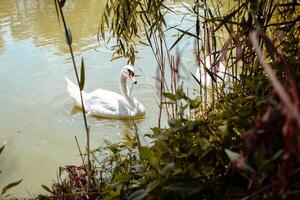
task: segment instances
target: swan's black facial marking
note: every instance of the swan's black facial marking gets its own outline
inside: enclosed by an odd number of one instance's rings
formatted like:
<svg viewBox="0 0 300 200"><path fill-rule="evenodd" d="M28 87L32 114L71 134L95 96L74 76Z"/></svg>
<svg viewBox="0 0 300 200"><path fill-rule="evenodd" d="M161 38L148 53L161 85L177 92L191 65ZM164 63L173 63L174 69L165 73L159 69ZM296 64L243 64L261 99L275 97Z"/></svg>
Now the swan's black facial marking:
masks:
<svg viewBox="0 0 300 200"><path fill-rule="evenodd" d="M127 69L129 74L129 77L134 77L135 73L129 69Z"/></svg>
<svg viewBox="0 0 300 200"><path fill-rule="evenodd" d="M127 69L128 73L129 73L129 77L134 77L135 75L135 73L129 69ZM137 81L134 81L134 84L137 84Z"/></svg>

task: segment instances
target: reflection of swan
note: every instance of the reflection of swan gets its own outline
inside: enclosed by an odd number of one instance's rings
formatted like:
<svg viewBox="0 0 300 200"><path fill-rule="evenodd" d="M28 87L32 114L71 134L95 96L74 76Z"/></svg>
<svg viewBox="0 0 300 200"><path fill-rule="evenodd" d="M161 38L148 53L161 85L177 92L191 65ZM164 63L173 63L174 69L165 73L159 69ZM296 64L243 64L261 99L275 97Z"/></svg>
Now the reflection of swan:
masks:
<svg viewBox="0 0 300 200"><path fill-rule="evenodd" d="M145 113L145 109L143 105L136 99L129 94L127 83L128 77L135 83L136 83L134 75L134 69L132 66L126 65L122 69L120 75L120 87L122 95L108 90L98 89L90 93L82 92L85 109L87 113L92 115L109 118L130 118L143 116ZM81 107L80 95L78 86L73 83L66 77L67 84L67 89L70 95L70 96L74 98L76 102L76 106Z"/></svg>

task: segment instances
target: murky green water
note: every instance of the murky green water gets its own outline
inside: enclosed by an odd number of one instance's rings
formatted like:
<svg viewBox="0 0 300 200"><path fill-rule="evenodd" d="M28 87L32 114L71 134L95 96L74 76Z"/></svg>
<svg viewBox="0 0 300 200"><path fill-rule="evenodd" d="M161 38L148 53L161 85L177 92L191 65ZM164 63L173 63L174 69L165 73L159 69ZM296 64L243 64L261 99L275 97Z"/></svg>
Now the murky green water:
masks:
<svg viewBox="0 0 300 200"><path fill-rule="evenodd" d="M82 116L73 110L73 102L66 90L65 76L75 79L73 68L61 24L58 23L53 0L0 0L0 123L0 143L6 142L6 148L0 159L0 168L3 172L0 176L0 188L10 182L23 179L22 183L10 192L20 197L28 196L30 193L37 194L42 191L40 184L50 185L55 178L58 167L68 164L75 164L80 162L74 137L76 135L83 149L85 142L85 135ZM101 11L104 5L104 1L94 0L85 1L79 0L67 1L64 8L65 16L73 34L73 42L77 63L84 56L86 69L86 80L85 90L90 91L100 88L119 92L118 77L121 68L126 62L125 58L111 62L112 51L97 42L96 35ZM91 127L91 139L92 147L98 147L103 144L104 140L119 141L124 132L130 130L130 121L100 119L92 117L87 117ZM158 113L158 108L155 98L155 94L145 77L141 76L138 80L138 86L134 87L133 95L146 106L146 115L144 119L135 120L142 135L150 132L149 128L156 125ZM140 46L136 64L137 74L141 74L139 68L143 71L149 81L154 85L154 79L156 64L150 50L145 47ZM190 53L192 49L185 46L185 52Z"/></svg>

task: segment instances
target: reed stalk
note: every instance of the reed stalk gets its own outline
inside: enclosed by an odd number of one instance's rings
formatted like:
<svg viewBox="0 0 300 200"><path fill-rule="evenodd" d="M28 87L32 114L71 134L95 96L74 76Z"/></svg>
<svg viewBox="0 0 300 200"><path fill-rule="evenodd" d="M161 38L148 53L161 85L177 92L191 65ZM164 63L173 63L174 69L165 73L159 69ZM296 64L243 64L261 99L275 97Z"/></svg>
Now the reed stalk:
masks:
<svg viewBox="0 0 300 200"><path fill-rule="evenodd" d="M85 106L84 106L82 93L83 87L80 86L84 84L84 80L80 80L74 56L72 45L72 38L71 34L70 29L68 29L64 15L62 8L64 4L65 0L54 0L55 5L58 9L62 20L67 42L71 56L74 70L78 87L79 88L81 104L84 123L86 134L86 142L87 162L87 168L86 166L87 174L87 179L86 192L89 192L90 189L91 171L90 148L90 128L88 125L85 109ZM84 69L83 58L82 60L82 66ZM84 71L81 71L81 73L84 73ZM83 76L85 76L81 74L81 78Z"/></svg>

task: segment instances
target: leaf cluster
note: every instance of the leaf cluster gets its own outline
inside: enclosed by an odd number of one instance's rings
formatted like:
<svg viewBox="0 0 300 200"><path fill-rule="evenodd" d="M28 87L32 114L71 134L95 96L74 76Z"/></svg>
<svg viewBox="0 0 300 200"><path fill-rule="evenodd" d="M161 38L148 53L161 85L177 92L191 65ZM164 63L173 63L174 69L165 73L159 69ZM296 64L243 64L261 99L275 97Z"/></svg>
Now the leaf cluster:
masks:
<svg viewBox="0 0 300 200"><path fill-rule="evenodd" d="M165 24L164 15L162 12L162 8L164 7L163 1L159 0L107 0L104 11L102 15L98 33L98 40L100 40L100 37L105 40L106 38L106 29L107 27L112 34L112 37L117 39L116 45L112 48L116 51L112 59L123 57L129 58L129 63L134 64L136 58L136 54L135 47L137 40L137 38L141 38L145 32L161 30L163 24Z"/></svg>

